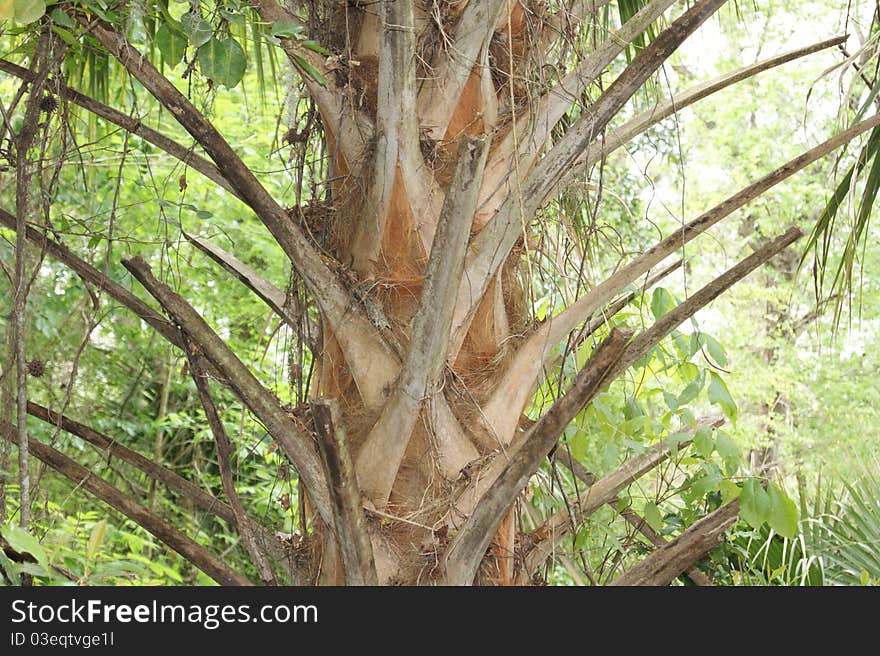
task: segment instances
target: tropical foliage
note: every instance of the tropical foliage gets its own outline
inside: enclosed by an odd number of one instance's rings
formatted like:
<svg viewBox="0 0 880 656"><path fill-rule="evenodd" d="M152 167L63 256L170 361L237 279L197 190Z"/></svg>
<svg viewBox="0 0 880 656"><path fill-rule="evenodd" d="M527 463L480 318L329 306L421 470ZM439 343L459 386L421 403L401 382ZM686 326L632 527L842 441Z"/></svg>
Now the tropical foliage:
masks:
<svg viewBox="0 0 880 656"><path fill-rule="evenodd" d="M2 367L2 571L12 584L202 583L561 584L804 584L876 582L876 484L845 469L828 473L847 491L835 507L809 506L828 457L875 447L877 360L870 219L878 182L874 18L867 2L844 13L824 2L747 6L720 0L379 2L142 2L0 0L1 88L0 254L7 354ZM784 33L792 19L819 27L805 38ZM713 38L727 45L711 60L700 51Z"/></svg>

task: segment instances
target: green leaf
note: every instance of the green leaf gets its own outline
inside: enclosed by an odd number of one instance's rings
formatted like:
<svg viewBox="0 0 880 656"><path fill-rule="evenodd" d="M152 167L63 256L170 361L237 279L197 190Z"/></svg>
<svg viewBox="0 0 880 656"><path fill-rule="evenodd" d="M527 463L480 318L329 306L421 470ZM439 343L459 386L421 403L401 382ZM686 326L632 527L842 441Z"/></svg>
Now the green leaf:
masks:
<svg viewBox="0 0 880 656"><path fill-rule="evenodd" d="M700 375L689 383L678 397L677 401L678 407L685 405L695 399L701 391L705 381L705 376Z"/></svg>
<svg viewBox="0 0 880 656"><path fill-rule="evenodd" d="M52 25L51 29L56 34L66 43L72 48L76 49L80 49L80 44L77 38L69 31L60 27Z"/></svg>
<svg viewBox="0 0 880 656"><path fill-rule="evenodd" d="M326 80L321 73L314 68L309 62L302 57L294 54L293 58L296 62L306 73L308 75L317 81L321 85L326 87Z"/></svg>
<svg viewBox="0 0 880 656"><path fill-rule="evenodd" d="M158 28L155 39L156 43L166 65L174 68L182 59L188 44L187 36L182 32L168 26L167 24L163 23Z"/></svg>
<svg viewBox="0 0 880 656"><path fill-rule="evenodd" d="M44 568L48 561L48 557L36 538L25 531L21 528L14 525L7 525L0 532L15 552L31 554Z"/></svg>
<svg viewBox="0 0 880 656"><path fill-rule="evenodd" d="M729 392L726 383L715 371L710 371L710 383L708 389L708 398L711 403L718 404L726 415L731 419L735 419L737 412L737 406Z"/></svg>
<svg viewBox="0 0 880 656"><path fill-rule="evenodd" d="M715 448L721 457L724 464L725 472L729 475L735 474L739 466L741 454L739 446L735 443L722 431L717 431L715 439Z"/></svg>
<svg viewBox="0 0 880 656"><path fill-rule="evenodd" d="M271 35L277 37L298 38L304 31L304 26L296 23L288 22L277 22L272 25Z"/></svg>
<svg viewBox="0 0 880 656"><path fill-rule="evenodd" d="M53 22L57 25L69 28L74 28L76 24L73 20L67 13L60 9L57 8L52 10L50 15Z"/></svg>
<svg viewBox="0 0 880 656"><path fill-rule="evenodd" d="M680 403L678 397L674 394L664 391L663 394L664 400L666 404L670 410L675 411L679 408Z"/></svg>
<svg viewBox="0 0 880 656"><path fill-rule="evenodd" d="M52 575L47 568L39 563L26 562L20 564L18 568L21 573L29 574L38 577L48 577Z"/></svg>
<svg viewBox="0 0 880 656"><path fill-rule="evenodd" d="M690 335L689 342L689 350L691 354L697 353L705 342L703 333L696 331Z"/></svg>
<svg viewBox="0 0 880 656"><path fill-rule="evenodd" d="M739 497L741 493L741 489L735 482L728 480L723 480L719 486L722 496L722 503L727 503Z"/></svg>
<svg viewBox="0 0 880 656"><path fill-rule="evenodd" d="M308 49L318 53L326 56L330 56L331 52L325 48L315 41L311 40L306 40L301 43L302 46Z"/></svg>
<svg viewBox="0 0 880 656"><path fill-rule="evenodd" d="M3 551L0 549L0 566L12 585L16 586L20 585L20 581L19 572L16 564L9 560Z"/></svg>
<svg viewBox="0 0 880 656"><path fill-rule="evenodd" d="M219 13L225 19L231 23L239 25L246 25L246 19L244 15L240 13L236 12L232 12L227 10L221 9Z"/></svg>
<svg viewBox="0 0 880 656"><path fill-rule="evenodd" d="M659 287L654 290L652 295L651 308L652 313L656 320L660 318L674 307L675 303L671 294L665 289L665 288Z"/></svg>
<svg viewBox="0 0 880 656"><path fill-rule="evenodd" d="M214 32L212 25L192 12L188 12L181 17L180 22L183 31L188 38L190 44L197 48L201 47L212 39Z"/></svg>
<svg viewBox="0 0 880 656"><path fill-rule="evenodd" d="M770 509L768 521L771 528L779 534L789 539L794 538L798 530L798 512L796 504L774 483L770 482L767 492L769 497Z"/></svg>
<svg viewBox="0 0 880 656"><path fill-rule="evenodd" d="M692 493L698 498L706 495L719 489L724 479L719 469L713 463L707 462L703 462L700 466L702 473L699 477L694 480L691 486Z"/></svg>
<svg viewBox="0 0 880 656"><path fill-rule="evenodd" d="M13 0L14 14L15 21L21 24L29 24L41 18L46 13L46 5L44 0Z"/></svg>
<svg viewBox="0 0 880 656"><path fill-rule="evenodd" d="M695 427L696 425L696 418L692 411L687 408L682 408L679 413L680 419L682 426Z"/></svg>
<svg viewBox="0 0 880 656"><path fill-rule="evenodd" d="M203 75L217 83L230 88L236 86L243 78L247 65L247 58L241 46L232 38L221 40L213 38L198 49L198 61Z"/></svg>
<svg viewBox="0 0 880 656"><path fill-rule="evenodd" d="M678 371L684 382L690 383L702 373L698 366L690 362L682 362L679 366Z"/></svg>
<svg viewBox="0 0 880 656"><path fill-rule="evenodd" d="M86 555L88 560L94 560L104 540L106 534L107 526L106 520L102 520L94 525L88 542Z"/></svg>
<svg viewBox="0 0 880 656"><path fill-rule="evenodd" d="M610 469L616 466L620 458L618 449L616 445L611 443L607 443L603 451L602 460L602 466L606 469Z"/></svg>
<svg viewBox="0 0 880 656"><path fill-rule="evenodd" d="M768 494L756 479L748 479L744 484L739 498L740 502L740 515L748 524L757 529L770 517L770 498Z"/></svg>
<svg viewBox="0 0 880 656"><path fill-rule="evenodd" d="M696 450L702 457L707 459L711 455L715 448L712 429L708 427L702 427L697 430L694 436L693 443Z"/></svg>
<svg viewBox="0 0 880 656"><path fill-rule="evenodd" d="M679 445L682 443L692 439L690 434L686 432L679 432L671 435L666 438L666 442L671 451L674 456L678 454Z"/></svg>
<svg viewBox="0 0 880 656"><path fill-rule="evenodd" d="M646 413L635 397L634 395L627 396L624 408L624 418L628 420L639 417L644 417Z"/></svg>
<svg viewBox="0 0 880 656"><path fill-rule="evenodd" d="M644 518L650 527L659 532L663 526L663 519L659 509L655 503L651 502L646 502L644 509Z"/></svg>
<svg viewBox="0 0 880 656"><path fill-rule="evenodd" d="M589 441L587 435L574 424L571 424L565 431L566 442L570 449L572 458L577 461L583 460L586 456L589 450Z"/></svg>
<svg viewBox="0 0 880 656"><path fill-rule="evenodd" d="M718 341L714 338L708 335L704 335L707 351L708 349L709 354L718 366L722 367L726 367L728 363L726 352Z"/></svg>

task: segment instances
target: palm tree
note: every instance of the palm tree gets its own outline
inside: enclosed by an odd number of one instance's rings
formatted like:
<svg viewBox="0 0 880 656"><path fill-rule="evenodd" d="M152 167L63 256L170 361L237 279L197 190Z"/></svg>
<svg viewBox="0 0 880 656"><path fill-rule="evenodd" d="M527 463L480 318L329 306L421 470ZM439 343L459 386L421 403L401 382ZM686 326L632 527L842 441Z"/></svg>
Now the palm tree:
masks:
<svg viewBox="0 0 880 656"><path fill-rule="evenodd" d="M613 153L682 108L743 79L844 42L842 36L772 57L638 110L640 94L680 45L728 1L617 0L568 0L351 1L253 2L254 34L278 40L315 107L286 138L327 153L322 192L288 212L212 123L157 67L158 58L173 67L189 47L202 75L216 86L235 86L245 71L243 53L225 3L204 3L176 21L162 4L87 1L59 4L49 16L31 16L29 69L4 60L0 69L23 80L24 126L36 125L44 92L59 95L176 157L246 204L274 238L300 280L306 299L297 311L284 301L286 295L241 260L197 234L186 238L298 330L314 366L307 408L286 408L185 298L156 276L145 258L125 258L124 265L169 318L74 254L48 231L28 195L34 129L17 135L17 212L0 212L0 222L17 233L17 254L30 242L137 315L184 354L217 445L227 505L155 462L86 426L27 400L23 332L27 280L16 268L17 426L2 424L6 439L19 443L25 473L28 452L141 524L220 583L243 584L248 579L132 498L92 475L63 453L26 436L28 412L99 445L238 527L261 580L348 584L529 583L557 553L557 545L637 479L671 457L675 449L664 441L597 480L555 449L565 428L603 390L699 309L802 236L797 228L786 230L639 332L607 326L603 319L630 301L632 284L651 285L673 267L663 266L679 249L769 189L880 123L869 117L793 159L635 256L544 321L536 321L530 302L530 275L542 252L530 239L549 223L565 221L553 202ZM294 550L252 519L237 497L229 463L230 442L215 407L209 378L231 390L266 429L298 474L303 532ZM196 148L188 147L50 76L72 43L88 44L73 57L107 53L191 135ZM688 527L673 542L651 533L656 550L613 582L621 584L665 584L689 570L737 518L738 501L732 501ZM550 456L580 478L581 493L561 510L538 518L526 532L517 508L530 479ZM576 351L582 365L552 405L536 419L526 416L528 405L562 358ZM680 430L692 434L703 426L695 423Z"/></svg>

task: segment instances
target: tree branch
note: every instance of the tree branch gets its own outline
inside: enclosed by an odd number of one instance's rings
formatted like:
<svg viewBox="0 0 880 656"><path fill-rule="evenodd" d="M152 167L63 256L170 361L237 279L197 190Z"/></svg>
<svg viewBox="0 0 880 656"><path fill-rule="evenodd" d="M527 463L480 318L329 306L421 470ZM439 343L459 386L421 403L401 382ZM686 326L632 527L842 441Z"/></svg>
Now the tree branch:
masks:
<svg viewBox="0 0 880 656"><path fill-rule="evenodd" d="M621 516L650 542L657 548L667 544L669 541L647 524L646 520L629 507L620 510ZM588 486L592 486L597 480L595 476L589 472L567 452L557 448L553 454L553 461L563 464L567 468L579 479ZM696 586L711 586L712 583L707 576L694 566L685 569L685 574ZM620 506L620 498L615 496L607 505L616 511ZM723 419L719 419L710 425L717 426L723 424ZM708 425L704 420L701 425Z"/></svg>
<svg viewBox="0 0 880 656"><path fill-rule="evenodd" d="M693 524L674 540L657 549L632 568L611 582L611 586L662 586L669 585L673 579L692 566L723 541L725 531L736 523L739 510L739 500L733 500Z"/></svg>
<svg viewBox="0 0 880 656"><path fill-rule="evenodd" d="M364 381L370 381L367 371L381 363L389 365L396 359L391 349L358 306L352 303L351 297L336 275L324 262L318 252L299 229L291 222L284 209L276 202L211 123L142 55L125 41L125 37L99 21L93 21L76 12L76 18L175 118L195 139L213 160L242 199L251 207L285 252L319 305L323 316L333 328L353 372ZM384 396L383 390L365 387L360 390L368 403L378 403Z"/></svg>
<svg viewBox="0 0 880 656"><path fill-rule="evenodd" d="M493 154L487 166L487 173L480 213L479 225L484 225L487 219L495 213L507 195L503 190L503 181L510 176L511 171L527 171L531 169L555 126L573 104L579 102L584 91L597 79L610 63L671 6L678 0L651 0L618 30L610 35L603 44L584 58L557 84L540 98L531 111L522 114L498 146L493 149ZM522 150L515 153L517 144ZM512 162L515 157L519 163Z"/></svg>
<svg viewBox="0 0 880 656"><path fill-rule="evenodd" d="M120 285L71 252L66 246L49 238L46 234L28 226L25 231L27 239L67 266L86 282L95 286L100 290L106 291L108 295L133 312L172 344L180 348L179 335L171 323L124 287ZM0 225L16 231L15 216L0 208Z"/></svg>
<svg viewBox="0 0 880 656"><path fill-rule="evenodd" d="M333 510L336 541L340 548L346 585L378 585L378 580L371 542L364 514L363 504L354 467L341 423L336 402L332 400L321 399L311 402L311 410L318 438L318 444L330 490L330 499Z"/></svg>
<svg viewBox="0 0 880 656"><path fill-rule="evenodd" d="M275 575L252 530L251 524L236 490L231 467L231 459L233 447L227 435L221 418L211 397L202 355L184 338L185 350L190 367L191 376L193 380L208 423L215 440L218 465L223 489L233 513L234 523L242 538L245 548L257 570L261 580L266 585L277 585Z"/></svg>
<svg viewBox="0 0 880 656"><path fill-rule="evenodd" d="M678 47L681 43L728 0L699 0L648 46L637 54L632 62L549 152L526 178L522 186L522 194L513 194L506 199L497 213L475 239L472 248L475 254L466 265L465 281L460 288L453 330L451 356L455 357L465 337L474 313L491 280L524 230L522 220L529 222L538 210L545 202L556 185L575 173L573 167L579 155L605 128L629 99Z"/></svg>
<svg viewBox="0 0 880 656"><path fill-rule="evenodd" d="M314 450L312 439L285 413L276 397L266 389L204 320L182 297L154 277L149 266L140 256L123 258L123 264L157 300L188 337L195 343L208 359L227 379L244 403L263 423L268 431L294 464L315 506L325 523L332 526L332 520L327 489L319 460Z"/></svg>
<svg viewBox="0 0 880 656"><path fill-rule="evenodd" d="M880 124L880 114L859 123L795 158L756 182L743 189L665 238L599 284L559 314L539 327L519 348L499 378L501 385L484 408L484 414L499 435L511 434L511 405L524 407L537 383L541 373L553 356L553 351L566 334L588 319L625 287L646 273L664 259L716 224L770 189L859 135Z"/></svg>
<svg viewBox="0 0 880 656"><path fill-rule="evenodd" d="M219 170L208 160L193 152L192 148L187 148L157 131L144 125L140 119L134 118L99 102L67 86L59 80L53 80L50 86L51 90L61 97L114 124L154 145L205 176L238 198L239 196ZM0 70L30 83L34 77L32 73L26 69L6 60L0 59Z"/></svg>
<svg viewBox="0 0 880 656"><path fill-rule="evenodd" d="M27 279L28 244L25 233L27 222L32 210L36 190L42 191L41 179L33 184L34 172L32 148L37 137L43 92L52 61L51 52L54 42L54 34L44 27L40 33L31 56L33 81L25 105L25 110L21 126L13 140L15 148L15 192L16 202L13 287L12 310L11 314L12 348L11 360L15 367L16 413L19 452L18 473L20 502L19 513L19 525L26 531L31 531L31 490L27 425L27 386L28 376L26 355L27 347L27 306L30 286Z"/></svg>
<svg viewBox="0 0 880 656"><path fill-rule="evenodd" d="M781 65L840 44L846 40L847 36L843 35L805 47L793 50L741 68L682 92L648 110L637 115L619 127L610 131L600 140L595 141L579 157L574 166L581 170L587 166L599 161L654 125L692 104L739 82Z"/></svg>
<svg viewBox="0 0 880 656"><path fill-rule="evenodd" d="M302 327L298 318L290 314L286 306L287 299L285 293L261 276L250 267L239 260L233 255L201 237L183 232L184 237L197 248L234 276L262 300L281 318L293 329L299 331ZM310 317L305 317L308 326L307 335L303 336L310 351L315 355L318 351L314 336L318 334L318 329Z"/></svg>
<svg viewBox="0 0 880 656"><path fill-rule="evenodd" d="M30 415L80 438L109 454L115 455L123 461L167 486L169 490L178 493L204 510L220 518L232 526L236 526L236 519L231 508L216 497L167 468L122 445L116 440L89 427L29 400L28 411ZM253 530L259 533L264 547L278 542L272 532L252 519L247 519Z"/></svg>
<svg viewBox="0 0 880 656"><path fill-rule="evenodd" d="M507 463L498 477L481 497L475 509L450 544L444 556L446 580L449 585L469 585L473 579L492 538L516 498L557 442L566 425L610 382L609 374L624 350L632 332L613 329L578 375L570 390L550 408L522 439L519 445L508 454L500 454L495 457L507 459Z"/></svg>
<svg viewBox="0 0 880 656"><path fill-rule="evenodd" d="M105 481L57 450L38 441L30 440L28 445L29 453L69 479L78 487L82 487L139 525L178 553L189 562L220 584L225 585L246 586L252 584L249 580L234 570L222 560L194 541ZM0 436L14 444L16 428L7 422L0 420Z"/></svg>
<svg viewBox="0 0 880 656"><path fill-rule="evenodd" d="M477 197L488 150L488 140L465 138L462 142L427 266L418 309L414 318L411 339L406 359L394 390L357 457L358 480L367 496L380 508L386 504L424 399L434 393L446 365L448 340L455 300L455 292L460 283L473 215L476 208Z"/></svg>

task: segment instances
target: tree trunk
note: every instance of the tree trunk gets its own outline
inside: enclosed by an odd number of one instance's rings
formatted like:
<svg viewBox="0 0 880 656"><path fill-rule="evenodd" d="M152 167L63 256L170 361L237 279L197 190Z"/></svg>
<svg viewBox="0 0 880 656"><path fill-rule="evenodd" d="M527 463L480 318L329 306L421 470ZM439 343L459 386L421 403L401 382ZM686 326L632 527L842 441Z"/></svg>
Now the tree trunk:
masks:
<svg viewBox="0 0 880 656"><path fill-rule="evenodd" d="M530 581L573 522L614 499L620 490L669 456L662 447L623 465L584 494L584 508L550 517L530 536L522 535L516 502L571 420L588 402L683 321L801 236L793 228L760 248L633 339L631 331L611 331L569 388L536 423L524 416L529 401L558 356L557 346L583 323L597 331L595 314L691 240L776 184L880 122L870 118L802 155L715 207L630 262L552 319L536 323L529 300L532 220L574 176L674 111L739 80L841 41L831 40L747 67L608 130L610 123L683 41L727 1L701 0L687 4L589 105L584 92L635 39L677 2L651 0L558 84L544 78L544 64L563 21L589 21L606 2L570 2L554 14L539 0L465 0L435 3L414 0L350 1L309 3L310 36L333 51L327 58L290 36L278 37L321 115L319 139L329 157L326 195L285 210L211 123L118 29L80 9L69 12L190 134L212 161L57 82L56 92L181 159L247 204L279 244L316 307L318 337L305 339L315 365L308 404L285 408L184 298L155 277L144 258L125 258L124 264L170 318L170 322L48 236L15 223L15 218L0 210L0 222L37 244L141 317L177 348L186 347L222 458L227 458L230 444L211 400L205 374L231 389L264 426L296 468L303 493L299 577L316 584L507 584ZM196 234L185 237L250 289L291 326L302 326L282 292L241 261ZM245 529L247 547L264 580L274 580L258 549L266 531L253 527L235 495L231 471L224 460L223 481L230 503L220 513ZM298 19L274 0L257 0L254 6L265 24L299 24ZM150 514L97 483L99 493L144 518ZM700 554L689 551L669 577L686 570ZM0 68L27 81L34 76L5 61ZM208 565L228 582L239 579L213 560ZM566 118L567 129L555 135L568 106L582 109ZM61 464L59 456L36 448L37 457ZM195 554L196 547L174 534L175 543ZM158 467L153 474L185 488Z"/></svg>

